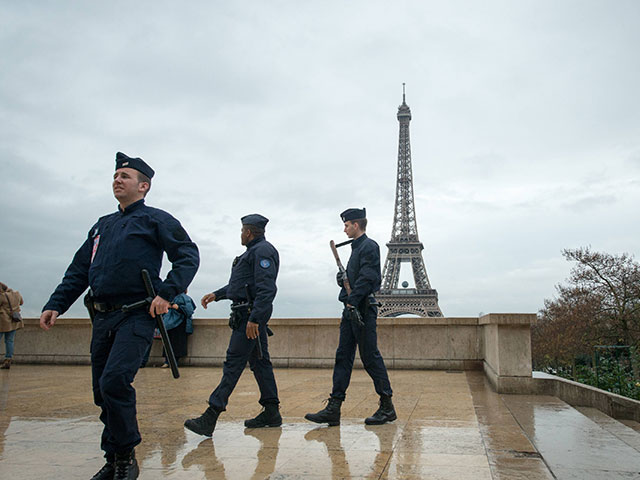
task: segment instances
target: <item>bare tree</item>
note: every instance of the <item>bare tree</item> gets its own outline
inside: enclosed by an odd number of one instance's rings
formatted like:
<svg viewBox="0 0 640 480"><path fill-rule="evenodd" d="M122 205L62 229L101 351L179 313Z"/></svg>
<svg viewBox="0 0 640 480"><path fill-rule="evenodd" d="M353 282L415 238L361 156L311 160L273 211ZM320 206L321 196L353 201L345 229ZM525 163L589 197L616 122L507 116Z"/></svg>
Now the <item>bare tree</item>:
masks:
<svg viewBox="0 0 640 480"><path fill-rule="evenodd" d="M638 346L640 338L640 265L634 261L633 256L627 254L615 255L593 252L587 247L574 250L567 249L562 252L566 259L576 261L577 265L572 270L568 281L576 287L599 299L599 308L596 314L598 325L603 332L609 332L609 337L617 337L617 341L625 344Z"/></svg>
<svg viewBox="0 0 640 480"><path fill-rule="evenodd" d="M533 359L537 366L549 364L554 365L572 365L577 355L591 355L595 344L620 344L640 346L640 266L629 254L613 255L591 251L589 247L572 250L566 248L562 253L567 260L576 262L565 285L556 286L558 294L557 299L545 300L545 307L540 311L538 324L532 328Z"/></svg>

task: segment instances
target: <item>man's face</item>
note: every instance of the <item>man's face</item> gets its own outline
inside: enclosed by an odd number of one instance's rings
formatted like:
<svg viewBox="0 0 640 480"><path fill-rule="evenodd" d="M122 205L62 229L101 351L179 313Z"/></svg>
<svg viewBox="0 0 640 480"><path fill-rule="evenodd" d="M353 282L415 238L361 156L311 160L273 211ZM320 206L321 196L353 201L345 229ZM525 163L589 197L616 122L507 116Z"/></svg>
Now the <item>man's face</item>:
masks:
<svg viewBox="0 0 640 480"><path fill-rule="evenodd" d="M345 221L344 224L344 232L346 233L347 237L351 239L356 238L359 232L359 226L358 224L351 221Z"/></svg>
<svg viewBox="0 0 640 480"><path fill-rule="evenodd" d="M250 242L251 238L251 233L249 229L245 226L243 226L241 230L241 243L244 247L245 246Z"/></svg>
<svg viewBox="0 0 640 480"><path fill-rule="evenodd" d="M112 185L114 196L121 204L129 204L144 197L146 182L139 182L137 170L126 167L124 168L117 169L114 175Z"/></svg>

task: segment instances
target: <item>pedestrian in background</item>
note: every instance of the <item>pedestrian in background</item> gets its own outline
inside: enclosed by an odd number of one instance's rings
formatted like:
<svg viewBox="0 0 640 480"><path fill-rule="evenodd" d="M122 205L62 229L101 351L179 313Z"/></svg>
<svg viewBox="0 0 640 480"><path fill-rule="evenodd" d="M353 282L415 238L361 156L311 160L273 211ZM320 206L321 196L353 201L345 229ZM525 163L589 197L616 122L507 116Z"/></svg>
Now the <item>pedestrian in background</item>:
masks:
<svg viewBox="0 0 640 480"><path fill-rule="evenodd" d="M24 326L20 312L20 307L23 303L23 298L19 292L11 289L4 283L0 282L0 337L4 336L5 346L5 358L0 369L10 369L14 352L14 343L16 331Z"/></svg>

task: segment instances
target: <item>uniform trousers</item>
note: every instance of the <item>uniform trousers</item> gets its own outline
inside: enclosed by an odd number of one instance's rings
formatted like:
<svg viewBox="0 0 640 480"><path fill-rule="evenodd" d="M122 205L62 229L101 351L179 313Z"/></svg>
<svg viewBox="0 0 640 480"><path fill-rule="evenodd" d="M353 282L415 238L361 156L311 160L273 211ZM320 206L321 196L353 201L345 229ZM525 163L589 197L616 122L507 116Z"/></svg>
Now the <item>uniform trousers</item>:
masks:
<svg viewBox="0 0 640 480"><path fill-rule="evenodd" d="M155 322L146 309L142 308L128 313L119 311L110 313L97 313L93 323L91 349L92 376L94 403L101 408L100 420L104 423L101 446L108 457L118 453L127 453L141 441L136 415L136 394L132 383L146 351L152 340Z"/></svg>
<svg viewBox="0 0 640 480"><path fill-rule="evenodd" d="M279 404L277 388L268 350L268 345L266 325L259 325L259 337L262 347L263 358L259 360L256 339L248 339L246 335L247 319L240 323L237 329L233 330L230 339L223 368L223 377L219 384L210 396L209 401L210 406L218 411L225 411L229 397L233 391L248 361L257 383L260 391L260 398L259 403L263 406L267 404Z"/></svg>
<svg viewBox="0 0 640 480"><path fill-rule="evenodd" d="M364 327L360 328L350 319L349 312L345 309L341 318L339 344L336 353L333 375L333 389L330 397L344 400L346 396L346 391L349 385L354 363L355 353L357 347L365 369L373 381L375 390L378 395L393 395L384 361L377 347L377 307L369 306L364 313L363 317Z"/></svg>

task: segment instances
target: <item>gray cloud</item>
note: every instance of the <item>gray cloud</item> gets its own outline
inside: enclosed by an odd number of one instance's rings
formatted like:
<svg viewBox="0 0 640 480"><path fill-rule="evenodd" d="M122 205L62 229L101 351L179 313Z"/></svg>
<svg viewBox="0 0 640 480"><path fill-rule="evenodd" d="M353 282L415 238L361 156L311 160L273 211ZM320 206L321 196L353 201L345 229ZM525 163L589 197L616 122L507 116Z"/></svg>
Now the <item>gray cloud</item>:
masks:
<svg viewBox="0 0 640 480"><path fill-rule="evenodd" d="M196 299L227 281L231 261L241 250L238 217L256 210L271 218L267 235L282 253L276 316L336 316L338 309L328 240L344 238L338 213L348 206L366 206L370 217L369 234L379 242L384 256L391 229L395 186L398 127L395 110L401 101L401 82L407 82L407 101L412 110L411 137L417 219L430 277L447 315L474 315L481 311L536 311L568 270L560 250L585 244L614 253L639 251L640 232L632 221L640 200L637 186L640 66L637 60L639 5L631 0L605 4L596 1L452 2L327 2L311 4L283 0L240 4L152 2L93 4L4 2L0 6L0 40L5 47L0 62L0 145L0 165L5 179L0 199L9 209L0 219L0 277L25 294L25 313L36 315L96 218L116 209L110 188L114 154L119 150L144 157L158 171L148 202L178 217L202 250L202 267L190 290ZM206 315L227 316L226 305L215 305ZM84 315L76 305L70 314Z"/></svg>

